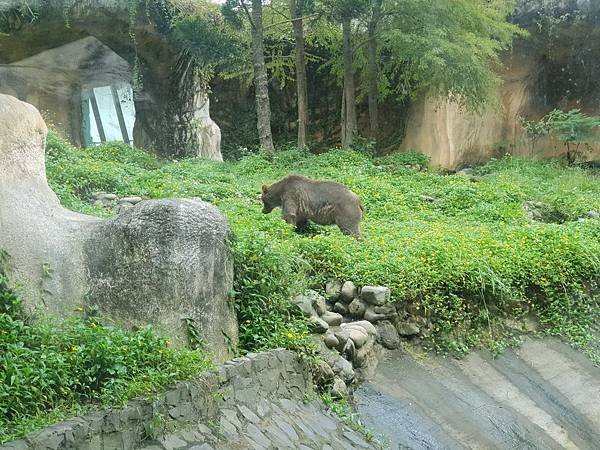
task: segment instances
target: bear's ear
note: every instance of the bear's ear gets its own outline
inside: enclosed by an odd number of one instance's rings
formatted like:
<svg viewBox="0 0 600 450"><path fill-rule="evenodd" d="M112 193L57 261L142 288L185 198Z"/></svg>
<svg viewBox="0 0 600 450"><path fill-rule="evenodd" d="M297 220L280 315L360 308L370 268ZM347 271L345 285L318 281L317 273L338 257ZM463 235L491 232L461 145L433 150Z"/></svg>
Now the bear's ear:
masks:
<svg viewBox="0 0 600 450"><path fill-rule="evenodd" d="M268 186L265 184L263 184L262 187L262 192L265 193L268 191Z"/></svg>

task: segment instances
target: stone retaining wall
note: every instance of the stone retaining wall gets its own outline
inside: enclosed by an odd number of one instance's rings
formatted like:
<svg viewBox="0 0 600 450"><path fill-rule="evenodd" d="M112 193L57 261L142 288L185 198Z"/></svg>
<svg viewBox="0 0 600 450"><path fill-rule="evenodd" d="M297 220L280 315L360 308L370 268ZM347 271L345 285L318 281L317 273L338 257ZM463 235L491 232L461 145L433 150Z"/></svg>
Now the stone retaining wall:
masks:
<svg viewBox="0 0 600 450"><path fill-rule="evenodd" d="M232 360L195 380L177 383L173 388L154 399L133 401L125 408L94 412L27 435L24 439L0 446L0 450L47 450L78 449L103 450L143 448L147 450L255 448L371 448L370 444L329 412L314 392L310 371L294 352L276 350L268 353L254 354Z"/></svg>

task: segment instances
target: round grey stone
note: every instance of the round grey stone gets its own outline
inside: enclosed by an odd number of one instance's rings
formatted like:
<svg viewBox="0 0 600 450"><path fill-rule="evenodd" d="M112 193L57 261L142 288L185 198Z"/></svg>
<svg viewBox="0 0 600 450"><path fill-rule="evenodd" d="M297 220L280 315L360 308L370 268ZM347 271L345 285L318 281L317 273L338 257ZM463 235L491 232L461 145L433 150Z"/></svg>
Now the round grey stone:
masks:
<svg viewBox="0 0 600 450"><path fill-rule="evenodd" d="M352 301L358 295L358 291L356 286L353 282L349 281L347 281L342 285L341 292L341 300L346 303L348 303Z"/></svg>
<svg viewBox="0 0 600 450"><path fill-rule="evenodd" d="M386 320L378 323L376 327L378 333L377 337L377 341L386 348L391 349L397 349L400 345L400 338L396 329L391 322Z"/></svg>
<svg viewBox="0 0 600 450"><path fill-rule="evenodd" d="M342 315L334 312L330 312L326 311L321 317L321 319L325 321L329 326L339 326L342 322L343 318Z"/></svg>
<svg viewBox="0 0 600 450"><path fill-rule="evenodd" d="M310 317L317 316L317 314L312 305L312 298L308 295L304 294L300 294L292 299L292 303L299 307L299 308L306 317Z"/></svg>
<svg viewBox="0 0 600 450"><path fill-rule="evenodd" d="M363 329L370 335L374 336L378 333L374 325L369 322L365 320L361 320L363 321L358 321L345 324L342 325L342 328L348 329L351 328L359 327Z"/></svg>
<svg viewBox="0 0 600 450"><path fill-rule="evenodd" d="M326 303L325 298L317 293L314 294L317 294L312 296L312 306L318 315L321 316L327 313L327 307Z"/></svg>
<svg viewBox="0 0 600 450"><path fill-rule="evenodd" d="M120 202L125 202L133 204L136 204L142 201L143 200L142 197L138 196L130 196L128 197L124 197L120 199Z"/></svg>
<svg viewBox="0 0 600 450"><path fill-rule="evenodd" d="M375 323L379 321L384 320L389 318L389 315L385 314L379 314L375 312L372 308L367 308L367 309L364 315L364 319L372 323Z"/></svg>
<svg viewBox="0 0 600 450"><path fill-rule="evenodd" d="M327 382L333 379L335 374L332 368L326 361L322 360L317 360L316 364L317 368L317 377L319 382Z"/></svg>
<svg viewBox="0 0 600 450"><path fill-rule="evenodd" d="M324 333L329 329L329 325L325 321L318 317L314 316L310 318L310 321L313 326L313 331L317 333Z"/></svg>
<svg viewBox="0 0 600 450"><path fill-rule="evenodd" d="M339 341L337 337L332 333L331 332L327 332L324 337L324 341L325 345L329 348L334 348L339 345Z"/></svg>
<svg viewBox="0 0 600 450"><path fill-rule="evenodd" d="M331 301L336 301L340 298L342 287L342 283L338 280L330 280L326 285L325 290L327 298Z"/></svg>
<svg viewBox="0 0 600 450"><path fill-rule="evenodd" d="M345 382L340 378L336 377L334 381L333 385L331 389L331 394L333 397L340 398L346 398L348 395L348 389Z"/></svg>
<svg viewBox="0 0 600 450"><path fill-rule="evenodd" d="M361 318L364 316L366 309L366 305L361 299L357 298L354 298L348 306L348 311L351 316L355 318Z"/></svg>
<svg viewBox="0 0 600 450"><path fill-rule="evenodd" d="M98 200L113 201L117 200L117 195L112 193L102 193L101 195L100 193L97 197Z"/></svg>
<svg viewBox="0 0 600 450"><path fill-rule="evenodd" d="M344 304L340 302L336 302L333 306L332 310L336 313L340 314L344 316L349 314L349 310L348 307Z"/></svg>
<svg viewBox="0 0 600 450"><path fill-rule="evenodd" d="M377 306L382 306L390 300L390 289L386 287L380 286L364 286L361 291L361 299L370 304Z"/></svg>
<svg viewBox="0 0 600 450"><path fill-rule="evenodd" d="M373 307L373 311L378 314L388 315L388 316L396 314L396 308L394 304L387 303L387 304L380 306L375 306Z"/></svg>
<svg viewBox="0 0 600 450"><path fill-rule="evenodd" d="M355 348L359 348L366 344L369 338L368 334L364 329L360 328L349 328L349 337L354 343Z"/></svg>
<svg viewBox="0 0 600 450"><path fill-rule="evenodd" d="M411 322L401 321L396 324L396 328L398 332L401 336L411 336L418 335L420 331L419 327L415 324Z"/></svg>

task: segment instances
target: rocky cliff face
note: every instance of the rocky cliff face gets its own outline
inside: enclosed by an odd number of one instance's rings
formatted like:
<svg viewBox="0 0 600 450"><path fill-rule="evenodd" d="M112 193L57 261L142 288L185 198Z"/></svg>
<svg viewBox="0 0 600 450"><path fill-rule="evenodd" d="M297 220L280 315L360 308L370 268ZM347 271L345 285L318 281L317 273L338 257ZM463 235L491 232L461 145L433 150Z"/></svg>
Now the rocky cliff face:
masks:
<svg viewBox="0 0 600 450"><path fill-rule="evenodd" d="M411 106L402 150L419 150L429 155L433 164L451 168L483 162L506 153L525 155L558 156L564 152L562 144L548 139L537 143L535 148L526 140L518 118L538 119L556 107L565 110L579 108L589 114L600 114L600 78L596 75L600 66L600 3L587 0L523 0L513 20L529 30L530 37L515 42L513 50L503 56L504 67L499 74L504 83L496 92L497 106L475 113L463 111L445 99L422 98ZM585 156L589 159L600 159L600 146L591 143Z"/></svg>

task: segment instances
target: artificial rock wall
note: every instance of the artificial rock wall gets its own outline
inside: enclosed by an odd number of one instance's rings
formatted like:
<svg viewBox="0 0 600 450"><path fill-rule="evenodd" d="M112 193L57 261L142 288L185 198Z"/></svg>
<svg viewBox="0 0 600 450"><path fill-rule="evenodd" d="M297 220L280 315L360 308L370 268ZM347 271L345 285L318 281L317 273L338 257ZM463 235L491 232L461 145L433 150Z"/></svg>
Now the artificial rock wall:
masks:
<svg viewBox="0 0 600 450"><path fill-rule="evenodd" d="M91 113L83 107L91 90L102 88L109 93L102 102L98 100L96 109L89 122L102 122L108 129L116 129L117 133L108 133L104 140L118 140L118 130L137 146L167 157L197 156L222 161L220 128L210 117L205 84L199 80L193 62L175 41L171 33L171 17L170 2L140 2L136 10L132 10L133 2L106 0L29 0L25 9L21 0L0 0L0 93L11 95L36 106L60 133L77 145L87 142L89 128L86 118ZM117 124L118 104L131 108L130 102L114 93L114 105L110 105L110 89L123 89L133 99L135 114L134 130L122 131L132 124ZM131 122L130 114L125 114L125 122Z"/></svg>
<svg viewBox="0 0 600 450"><path fill-rule="evenodd" d="M229 246L230 229L224 216L211 204L191 199L145 200L122 212L115 218L104 220L72 212L62 207L47 182L44 162L46 126L36 108L13 97L0 94L0 249L9 253L9 276L30 310L37 310L63 317L73 315L84 307L97 307L102 315L128 326L152 324L176 342L186 342L185 321L192 320L214 355L215 360L221 362L231 356L237 341L237 322L234 309L229 297L233 282L233 261Z"/></svg>
<svg viewBox="0 0 600 450"><path fill-rule="evenodd" d="M597 76L600 65L600 3L588 0L521 0L512 20L530 32L530 36L516 40L513 48L502 55L502 67L497 72L503 83L495 92L496 104L476 112L467 112L445 98L421 97L409 107L405 138L400 147L401 151L418 150L430 156L432 164L452 169L485 162L494 157L502 157L505 153L541 157L552 157L564 154L564 145L557 140L546 138L533 142L527 139L519 121L520 117L530 120L537 120L555 108L566 110L577 108L590 115L600 115L600 83ZM595 140L581 145L582 158L588 160L600 160L600 144Z"/></svg>

